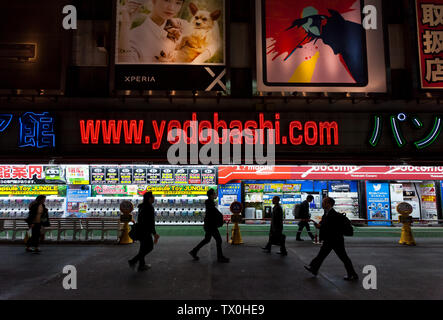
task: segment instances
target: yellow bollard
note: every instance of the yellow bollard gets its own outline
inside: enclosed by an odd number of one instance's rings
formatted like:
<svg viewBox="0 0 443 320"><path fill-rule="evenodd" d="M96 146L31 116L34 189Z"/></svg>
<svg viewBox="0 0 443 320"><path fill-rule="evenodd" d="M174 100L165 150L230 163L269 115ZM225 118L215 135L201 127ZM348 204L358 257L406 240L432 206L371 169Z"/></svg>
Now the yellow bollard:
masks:
<svg viewBox="0 0 443 320"><path fill-rule="evenodd" d="M413 236L411 226L412 222L412 218L410 215L413 210L412 206L409 203L403 202L402 203L398 204L396 209L399 214L400 214L399 221L399 222L404 224L403 225L401 232L401 239L400 237L399 243L404 245L415 246L416 244L415 240Z"/></svg>
<svg viewBox="0 0 443 320"><path fill-rule="evenodd" d="M120 209L122 213L119 220L125 224L121 230L122 232L120 238L119 244L132 244L133 240L129 237L129 230L130 232L129 222L133 221L133 217L131 213L132 212L134 207L133 206L132 202L125 200L120 205Z"/></svg>
<svg viewBox="0 0 443 320"><path fill-rule="evenodd" d="M119 244L132 244L133 242L133 241L129 236L130 226L129 228L129 223L128 221L124 221L124 225L121 231L122 231L122 233L120 239ZM132 219L132 214L131 216L131 221Z"/></svg>
<svg viewBox="0 0 443 320"><path fill-rule="evenodd" d="M238 223L242 220L241 215L237 214L233 214L231 218L231 220L234 224L234 226L232 230L231 238L230 242L232 245L236 245L243 244L242 238L241 236L240 229Z"/></svg>

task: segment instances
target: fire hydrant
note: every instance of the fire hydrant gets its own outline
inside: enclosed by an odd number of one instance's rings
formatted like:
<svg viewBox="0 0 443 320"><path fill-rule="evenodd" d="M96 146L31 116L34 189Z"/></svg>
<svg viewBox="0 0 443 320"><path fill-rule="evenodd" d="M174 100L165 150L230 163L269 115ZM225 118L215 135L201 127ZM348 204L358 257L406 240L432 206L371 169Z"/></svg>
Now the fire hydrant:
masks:
<svg viewBox="0 0 443 320"><path fill-rule="evenodd" d="M403 202L399 204L398 204L396 208L397 212L400 214L399 218L399 222L404 224L403 225L401 232L401 237L399 241L399 243L404 245L415 246L416 244L415 240L413 236L411 226L412 222L412 218L410 215L413 211L412 207L409 203Z"/></svg>
<svg viewBox="0 0 443 320"><path fill-rule="evenodd" d="M132 244L133 240L129 237L129 230L130 232L129 222L133 222L133 217L131 213L133 211L134 207L131 201L126 200L120 203L120 210L122 213L120 216L120 221L124 223L123 227L121 230L121 234L119 244Z"/></svg>

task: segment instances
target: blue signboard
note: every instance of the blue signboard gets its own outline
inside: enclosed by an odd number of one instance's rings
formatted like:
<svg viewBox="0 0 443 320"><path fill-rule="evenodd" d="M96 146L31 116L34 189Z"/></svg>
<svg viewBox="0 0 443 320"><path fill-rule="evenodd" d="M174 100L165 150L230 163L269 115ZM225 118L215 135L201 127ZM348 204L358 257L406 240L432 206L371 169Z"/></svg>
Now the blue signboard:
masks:
<svg viewBox="0 0 443 320"><path fill-rule="evenodd" d="M390 204L389 191L389 183L378 183L366 182L366 194L367 204L368 220L390 220L391 218ZM391 225L390 221L369 221L368 225L386 226Z"/></svg>
<svg viewBox="0 0 443 320"><path fill-rule="evenodd" d="M232 203L236 201L241 202L241 184L239 183L231 183L233 184L219 185L218 188L218 194L219 208L222 213L227 214L229 213L229 208Z"/></svg>
<svg viewBox="0 0 443 320"><path fill-rule="evenodd" d="M87 213L87 200L90 195L90 186L69 186L67 192L67 202L66 204L67 208L66 213L67 211L67 216L74 216L79 218L86 217Z"/></svg>

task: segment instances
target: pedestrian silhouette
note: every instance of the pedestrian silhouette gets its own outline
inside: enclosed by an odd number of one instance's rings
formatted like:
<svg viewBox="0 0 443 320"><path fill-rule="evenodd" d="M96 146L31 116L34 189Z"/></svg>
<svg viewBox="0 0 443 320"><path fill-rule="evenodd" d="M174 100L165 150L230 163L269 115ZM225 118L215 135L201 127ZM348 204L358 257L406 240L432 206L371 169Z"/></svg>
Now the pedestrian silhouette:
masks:
<svg viewBox="0 0 443 320"><path fill-rule="evenodd" d="M157 243L160 236L157 233L155 229L155 213L153 205L155 199L152 192L146 192L143 196L143 203L138 206L139 211L137 219L136 239L140 241L140 246L138 254L128 261L129 265L132 269L135 269L137 262L139 263L137 271L145 271L152 267L151 265L145 263L145 256L150 253L153 249L155 243Z"/></svg>
<svg viewBox="0 0 443 320"><path fill-rule="evenodd" d="M283 212L282 208L279 203L281 199L277 196L274 196L272 201L274 205L272 212L271 220L271 224L269 236L269 240L266 246L261 248L270 254L272 245L280 245L280 250L279 254L286 256L287 252L285 245L286 236L282 233L283 231Z"/></svg>
<svg viewBox="0 0 443 320"><path fill-rule="evenodd" d="M49 227L50 225L49 219L48 210L45 205L46 196L40 194L29 206L29 215L25 220L30 228L32 233L26 244L26 252L40 253L39 245L41 236L41 231L42 227Z"/></svg>
<svg viewBox="0 0 443 320"><path fill-rule="evenodd" d="M348 275L343 280L358 280L358 276L354 269L351 261L347 254L345 249L343 232L345 224L345 217L343 214L336 212L333 208L335 200L329 197L325 197L322 202L322 206L325 212L320 223L315 226L320 229L320 241L324 241L318 254L311 262L309 266L305 266L305 269L315 275L317 275L322 263L333 249L337 255L344 264Z"/></svg>
<svg viewBox="0 0 443 320"><path fill-rule="evenodd" d="M309 212L309 203L313 201L314 197L312 195L308 195L305 201L304 201L300 204L299 215L298 217L300 220L298 224L298 231L296 237L296 241L303 241L303 239L301 239L301 235L304 227L307 231L309 236L310 236L311 240L314 240L314 236L310 230L309 222L311 216Z"/></svg>
<svg viewBox="0 0 443 320"><path fill-rule="evenodd" d="M203 240L193 249L189 253L195 261L200 259L197 255L198 251L205 245L209 243L212 237L216 240L217 254L217 258L218 262L225 263L229 262L229 259L223 255L222 250L222 239L219 232L218 228L222 226L224 222L222 213L216 208L214 201L216 197L215 190L210 188L207 193L208 198L205 202L206 211L205 213L204 224L205 236Z"/></svg>

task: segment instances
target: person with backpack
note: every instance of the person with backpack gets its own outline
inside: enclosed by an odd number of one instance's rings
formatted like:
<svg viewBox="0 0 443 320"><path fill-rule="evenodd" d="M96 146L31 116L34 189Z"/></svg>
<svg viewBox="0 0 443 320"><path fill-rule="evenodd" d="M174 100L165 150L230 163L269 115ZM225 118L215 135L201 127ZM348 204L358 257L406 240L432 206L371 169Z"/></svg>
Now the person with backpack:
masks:
<svg viewBox="0 0 443 320"><path fill-rule="evenodd" d="M216 208L215 202L216 194L214 189L209 189L207 192L208 199L205 202L206 211L205 213L204 224L205 236L203 240L193 249L189 253L195 261L199 260L199 257L197 255L198 251L205 245L209 243L212 237L216 240L217 252L217 258L218 262L223 263L227 263L231 260L223 255L222 248L222 239L218 229L224 224L223 217L222 213Z"/></svg>
<svg viewBox="0 0 443 320"><path fill-rule="evenodd" d="M138 267L138 271L145 271L151 268L151 265L145 263L145 256L150 253L160 237L157 233L155 227L155 211L153 205L155 199L152 192L146 192L143 196L143 203L138 206L139 211L137 219L136 230L136 240L140 240L140 246L138 254L128 261L128 263L131 269L135 269L136 264L139 263Z"/></svg>
<svg viewBox="0 0 443 320"><path fill-rule="evenodd" d="M311 240L314 240L314 236L310 230L309 222L311 216L309 212L309 206L310 202L312 202L314 198L312 195L308 195L306 199L300 205L297 211L298 211L298 215L293 214L295 218L300 220L298 224L298 231L296 237L296 241L303 241L303 239L301 239L301 235L304 227L307 231L309 236L310 236Z"/></svg>
<svg viewBox="0 0 443 320"><path fill-rule="evenodd" d="M281 199L277 196L274 196L272 201L274 205L272 212L271 225L269 236L269 240L266 246L262 248L265 252L270 253L272 245L280 245L280 250L279 254L283 256L287 256L287 251L285 245L286 236L282 233L283 231L283 210L279 203Z"/></svg>
<svg viewBox="0 0 443 320"><path fill-rule="evenodd" d="M305 269L312 273L313 275L317 275L321 265L330 252L334 250L337 255L344 264L348 275L343 280L351 281L358 280L358 276L353 267L352 261L351 261L346 252L344 242L344 235L352 235L353 233L351 224L344 214L336 212L333 208L335 200L329 197L325 197L322 202L322 206L325 212L320 223L315 226L320 229L320 239L323 243L318 255L312 260L309 266L305 266Z"/></svg>
<svg viewBox="0 0 443 320"><path fill-rule="evenodd" d="M39 244L41 236L41 231L42 227L49 227L50 225L49 219L48 210L45 205L46 196L40 194L29 206L29 215L25 220L31 230L32 234L28 240L26 244L26 252L40 253Z"/></svg>

